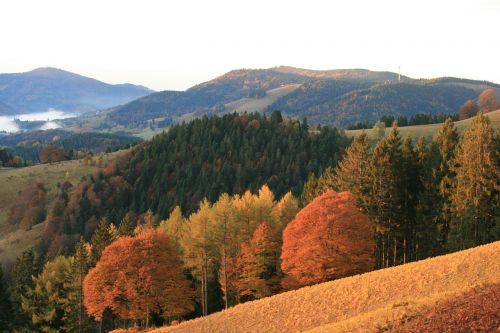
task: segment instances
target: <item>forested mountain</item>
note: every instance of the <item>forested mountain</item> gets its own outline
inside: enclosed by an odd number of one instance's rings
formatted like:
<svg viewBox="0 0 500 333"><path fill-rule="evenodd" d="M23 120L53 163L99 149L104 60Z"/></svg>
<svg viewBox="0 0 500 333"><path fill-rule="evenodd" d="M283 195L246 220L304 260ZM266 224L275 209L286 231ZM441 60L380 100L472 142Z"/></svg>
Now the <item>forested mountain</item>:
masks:
<svg viewBox="0 0 500 333"><path fill-rule="evenodd" d="M79 114L123 104L153 92L147 88L130 84L120 84L114 85L58 69L57 68L39 68L25 73L0 74L0 102L6 104L9 108L2 108L0 104L0 115L7 115L38 112L44 112L51 108L66 112Z"/></svg>
<svg viewBox="0 0 500 333"><path fill-rule="evenodd" d="M278 110L286 115L302 119L307 117L311 124L325 124L343 127L361 121L375 121L382 116L411 116L419 113L438 114L455 114L467 100L476 99L483 89L492 88L500 93L500 86L489 82L452 78L441 78L430 80L417 80L389 72L379 72L362 69L334 70L319 71L282 66L266 69L244 69L232 71L215 79L195 86L185 91L169 91L159 92L113 109L108 113L107 120L114 123L131 127L135 124L162 117L181 121L186 117L219 114L230 111L267 112ZM284 95L272 94L272 90L279 87L290 87ZM242 109L233 106L241 104Z"/></svg>
<svg viewBox="0 0 500 333"><path fill-rule="evenodd" d="M195 86L185 91L167 91L155 93L117 108L108 114L110 119L120 124L126 124L164 116L181 116L185 114L195 112L201 115L217 109L223 111L223 104L246 97L253 97L257 98L268 90L287 84L304 82L307 78L299 75L284 73L279 73L270 69L260 70L235 70L215 79Z"/></svg>
<svg viewBox="0 0 500 333"><path fill-rule="evenodd" d="M327 84L321 81L313 81L305 84L293 92L279 99L268 107L268 111L278 109L287 114L302 118L307 117L312 124L330 124L343 127L356 122L367 121L375 121L382 116L403 116L410 117L418 113L435 114L441 113L450 114L457 113L461 106L468 100L477 98L479 93L474 90L460 85L448 84L438 84L418 81L398 82L386 82L374 84L367 83L348 86L344 81L331 81Z"/></svg>

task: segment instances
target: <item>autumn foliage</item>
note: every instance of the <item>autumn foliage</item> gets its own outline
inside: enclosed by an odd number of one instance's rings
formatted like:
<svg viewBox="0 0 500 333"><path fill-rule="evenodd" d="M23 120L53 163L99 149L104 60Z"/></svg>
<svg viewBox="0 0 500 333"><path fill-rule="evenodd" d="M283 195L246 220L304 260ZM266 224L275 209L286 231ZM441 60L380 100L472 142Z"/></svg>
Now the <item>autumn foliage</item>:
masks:
<svg viewBox="0 0 500 333"><path fill-rule="evenodd" d="M66 159L64 149L59 147L53 146L46 146L41 150L40 155L39 157L42 164L46 163L50 163L62 161Z"/></svg>
<svg viewBox="0 0 500 333"><path fill-rule="evenodd" d="M315 199L298 213L295 219L285 229L283 233L282 263L281 267L286 276L283 282L284 288L290 288L318 283L369 271L374 267L374 255L375 247L373 226L367 216L360 212L356 205L356 199L350 192L337 193L329 191Z"/></svg>
<svg viewBox="0 0 500 333"><path fill-rule="evenodd" d="M279 276L277 274L279 259L279 247L278 236L273 228L268 224L264 222L258 226L250 240L241 244L241 252L237 262L237 286L239 297L242 301L252 300L272 295L277 292L278 280Z"/></svg>
<svg viewBox="0 0 500 333"><path fill-rule="evenodd" d="M89 314L98 320L102 320L104 310L109 309L120 318L133 320L148 318L153 313L160 313L165 317L180 315L194 310L193 293L182 273L181 263L174 247L170 242L165 232L161 230L148 230L135 237L121 237L106 248L103 253L95 268L90 270L84 281L84 304Z"/></svg>

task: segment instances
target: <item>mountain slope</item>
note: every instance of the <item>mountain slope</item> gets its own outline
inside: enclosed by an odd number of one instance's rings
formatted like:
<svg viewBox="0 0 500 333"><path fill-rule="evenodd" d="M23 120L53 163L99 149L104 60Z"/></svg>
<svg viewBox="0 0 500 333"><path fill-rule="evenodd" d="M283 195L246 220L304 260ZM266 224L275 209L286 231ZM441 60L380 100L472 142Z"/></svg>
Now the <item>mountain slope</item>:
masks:
<svg viewBox="0 0 500 333"><path fill-rule="evenodd" d="M8 115L15 114L15 110L13 108L6 104L0 101L0 116L3 115Z"/></svg>
<svg viewBox="0 0 500 333"><path fill-rule="evenodd" d="M54 68L39 68L32 71L23 73L0 74L0 101L10 106L13 110L1 114L44 112L51 108L73 113L82 113L110 107L123 104L153 92L149 88L127 84L112 85L97 80Z"/></svg>
<svg viewBox="0 0 500 333"><path fill-rule="evenodd" d="M500 241L460 252L381 270L308 287L236 306L227 310L183 323L177 326L167 327L152 331L156 333L173 332L295 332L301 331L328 332L383 331L383 326L390 326L391 322L410 317L443 301L459 298L465 293L488 284L500 284L500 263L497 258L500 247Z"/></svg>
<svg viewBox="0 0 500 333"><path fill-rule="evenodd" d="M382 115L403 115L408 117L418 113L456 113L465 101L477 98L481 91L487 88L494 88L500 97L500 85L489 82L452 78L440 78L429 80L416 80L390 72L379 72L362 69L348 69L319 71L282 66L266 69L246 69L234 70L212 80L195 86L185 91L165 91L141 98L125 105L115 108L108 113L107 118L111 125L134 126L154 119L165 118L176 121L180 121L204 115L210 115L236 111L267 111L279 110L290 117L307 118L309 123L344 127L359 121L376 121Z"/></svg>
<svg viewBox="0 0 500 333"><path fill-rule="evenodd" d="M153 94L114 109L107 115L110 119L120 124L126 124L166 116L171 117L175 116L179 117L185 114L194 113L200 115L216 111L224 111L224 104L232 102L246 97L255 98L264 96L267 91L285 85L304 82L308 78L299 75L277 72L271 69L247 70L243 69L232 71L210 81L195 86L185 91L164 91Z"/></svg>
<svg viewBox="0 0 500 333"><path fill-rule="evenodd" d="M361 121L375 121L384 115L392 115L396 116L403 115L408 117L418 113L426 113L433 114L442 113L451 114L456 113L464 102L470 99L475 99L479 94L476 90L456 84L442 84L416 80L402 81L392 81L377 83L364 82L355 84L351 83L351 89L347 86L345 81L331 81L327 83L323 80L307 82L299 89L288 95L284 96L268 107L268 111L278 109L287 114L301 118L307 117L310 123L317 124L327 124L342 127Z"/></svg>

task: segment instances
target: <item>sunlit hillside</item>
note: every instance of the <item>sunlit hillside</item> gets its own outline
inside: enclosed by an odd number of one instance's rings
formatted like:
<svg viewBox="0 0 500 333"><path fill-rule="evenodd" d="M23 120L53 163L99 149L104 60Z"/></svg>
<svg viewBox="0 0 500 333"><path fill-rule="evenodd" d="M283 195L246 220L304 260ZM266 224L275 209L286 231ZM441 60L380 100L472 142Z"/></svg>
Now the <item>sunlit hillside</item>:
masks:
<svg viewBox="0 0 500 333"><path fill-rule="evenodd" d="M409 136L415 140L422 136L429 139L433 137L436 132L438 131L442 124L431 124L427 125L423 125L400 127L399 128L400 133L402 137ZM500 109L492 112L487 113L484 115L488 116L492 124L493 128L500 128ZM370 138L374 138L374 134L372 129L365 130L348 130L344 133L349 137L354 137L360 134L364 131ZM470 118L462 121L454 122L459 132L461 132L467 128L470 124L473 118ZM391 128L386 128L386 134L388 134Z"/></svg>
<svg viewBox="0 0 500 333"><path fill-rule="evenodd" d="M153 331L157 333L176 332L300 332L306 331L317 332L364 332L387 331L397 323L409 322L418 315L436 307L469 296L471 292L480 290L487 286L500 284L500 262L497 257L500 250L500 241L490 244L447 255L325 283L289 292L252 302L246 303L206 317L188 321L172 327L166 327ZM484 309L485 313L498 311L494 309Z"/></svg>
<svg viewBox="0 0 500 333"><path fill-rule="evenodd" d="M9 223L8 219L9 211L19 197L22 191L34 183L42 183L46 191L46 202L50 203L54 198L57 191L57 186L67 181L75 185L79 182L82 177L90 175L99 168L96 165L100 157L95 157L93 162L85 163L81 160L74 160L48 164L41 164L24 168L12 169L0 169L0 262L14 261L23 251L35 245L42 235L44 228L43 223L33 226L30 230L26 230L17 225ZM104 163L122 153L122 151L111 154L101 154Z"/></svg>

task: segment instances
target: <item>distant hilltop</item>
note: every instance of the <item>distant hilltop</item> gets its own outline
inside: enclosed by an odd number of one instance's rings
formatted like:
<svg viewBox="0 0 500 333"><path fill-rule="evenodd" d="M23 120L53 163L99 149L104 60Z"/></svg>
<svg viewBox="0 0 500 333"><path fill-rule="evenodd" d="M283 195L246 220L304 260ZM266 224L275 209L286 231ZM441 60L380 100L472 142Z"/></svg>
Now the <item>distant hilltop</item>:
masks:
<svg viewBox="0 0 500 333"><path fill-rule="evenodd" d="M45 67L22 73L0 74L0 115L10 115L26 113L44 112L51 108L71 113L81 114L123 104L154 92L146 87L129 84L108 84L97 80L52 67Z"/></svg>

